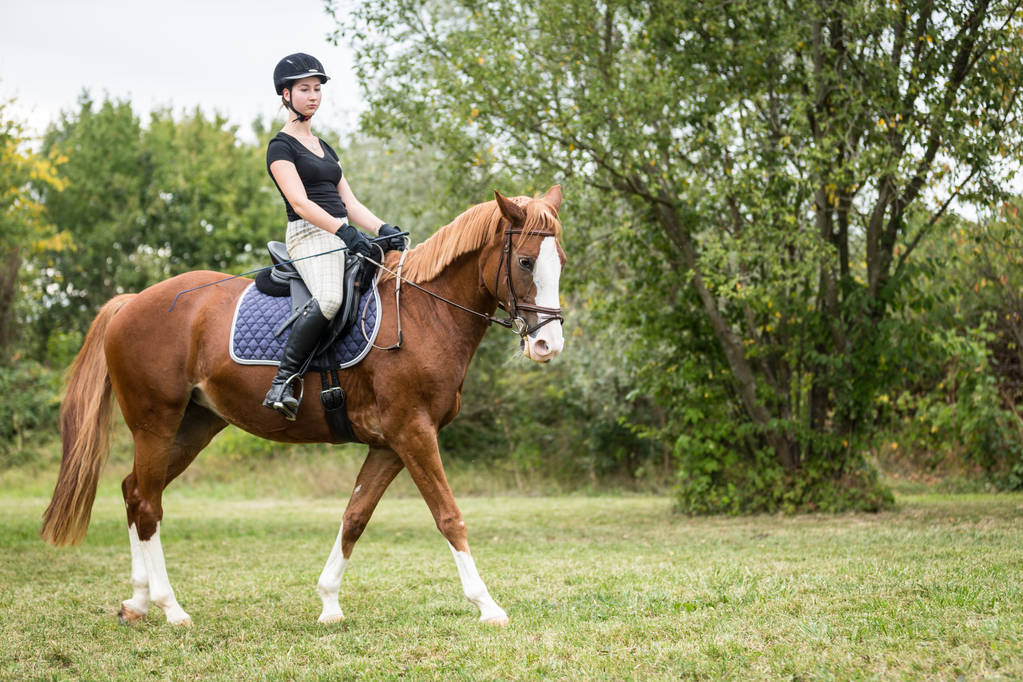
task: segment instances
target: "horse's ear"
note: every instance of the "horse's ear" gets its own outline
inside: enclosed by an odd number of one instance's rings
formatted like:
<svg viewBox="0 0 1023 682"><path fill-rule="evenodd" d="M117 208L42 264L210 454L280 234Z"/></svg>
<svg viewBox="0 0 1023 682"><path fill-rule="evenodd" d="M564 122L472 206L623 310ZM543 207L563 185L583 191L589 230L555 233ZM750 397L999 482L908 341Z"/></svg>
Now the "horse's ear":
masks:
<svg viewBox="0 0 1023 682"><path fill-rule="evenodd" d="M550 204L555 210L555 212L559 212L562 201L562 190L560 184L555 184L544 195L543 200Z"/></svg>
<svg viewBox="0 0 1023 682"><path fill-rule="evenodd" d="M525 219L525 213L523 209L507 198L502 195L499 191L495 190L495 198L503 215L514 225L521 225Z"/></svg>

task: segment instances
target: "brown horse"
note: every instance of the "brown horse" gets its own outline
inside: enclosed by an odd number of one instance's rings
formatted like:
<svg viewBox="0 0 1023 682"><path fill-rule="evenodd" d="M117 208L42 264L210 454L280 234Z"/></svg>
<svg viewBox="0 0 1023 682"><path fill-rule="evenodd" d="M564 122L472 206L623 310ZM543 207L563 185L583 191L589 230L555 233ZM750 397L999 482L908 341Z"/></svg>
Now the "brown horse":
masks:
<svg viewBox="0 0 1023 682"><path fill-rule="evenodd" d="M401 310L403 345L394 353L374 348L358 366L340 371L355 435L370 448L342 518L341 528L316 586L324 604L318 621L326 623L343 619L338 600L341 578L352 551L384 491L402 468L407 468L452 551L465 596L480 609L480 621L504 625L508 616L489 594L470 556L465 525L445 476L436 435L459 412L461 387L470 361L500 300L520 321L524 353L537 362L547 362L563 349L557 290L565 256L560 244L560 186L554 186L540 199L502 197L471 208L407 254L404 276L465 309L460 309L412 287L402 287ZM219 272L191 272L111 300L99 311L69 372L61 414L63 457L54 495L44 515L42 538L56 545L80 542L86 533L107 441L112 391L134 440L134 466L122 483L130 540L132 597L121 604L120 617L127 624L144 617L151 602L160 607L172 624L190 625L191 620L176 599L169 580L160 539L163 491L226 424L231 424L264 438L285 442L333 442L318 400L307 400L295 422L259 405L276 368L235 364L229 356L229 330L236 301L250 280L232 278L182 296L168 313L177 292L221 279ZM381 345L396 339L398 327L394 296L381 296ZM392 251L384 264L392 270L400 255Z"/></svg>

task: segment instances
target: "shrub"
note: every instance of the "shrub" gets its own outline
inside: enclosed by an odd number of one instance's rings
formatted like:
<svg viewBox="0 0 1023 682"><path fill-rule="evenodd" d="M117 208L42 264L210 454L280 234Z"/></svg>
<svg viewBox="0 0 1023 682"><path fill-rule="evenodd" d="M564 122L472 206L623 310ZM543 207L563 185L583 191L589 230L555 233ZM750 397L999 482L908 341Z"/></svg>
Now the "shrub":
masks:
<svg viewBox="0 0 1023 682"><path fill-rule="evenodd" d="M979 476L998 489L1023 489L1023 423L1014 411L1010 400L1000 389L999 377L990 365L992 335L983 324L975 329L938 329L932 333L925 356L937 359L938 377L928 391L909 385L888 407L886 416L894 433L886 433L884 437L900 444L910 453L925 453L915 459L924 472L941 476L953 471ZM885 453L887 458L895 457L896 453Z"/></svg>
<svg viewBox="0 0 1023 682"><path fill-rule="evenodd" d="M34 361L18 361L10 366L0 368L0 392L5 398L0 404L0 467L7 467L26 462L32 455L24 446L29 441L45 435L51 436L58 432L59 395L61 378L60 372L46 367Z"/></svg>

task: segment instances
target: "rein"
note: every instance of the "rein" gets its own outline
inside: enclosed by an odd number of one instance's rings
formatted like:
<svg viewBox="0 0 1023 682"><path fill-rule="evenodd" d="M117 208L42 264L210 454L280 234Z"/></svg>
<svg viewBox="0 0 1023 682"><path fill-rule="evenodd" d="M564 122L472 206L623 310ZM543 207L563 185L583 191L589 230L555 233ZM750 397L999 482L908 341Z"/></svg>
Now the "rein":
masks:
<svg viewBox="0 0 1023 682"><path fill-rule="evenodd" d="M560 307L552 308L519 302L514 286L511 274L512 262L512 236L524 233L522 228L514 228L510 226L504 231L504 244L495 279L494 291L496 296L499 287L502 268L507 264L505 279L509 293L509 301L507 307L499 301L497 305L508 313L508 318L500 318L468 308L425 288L401 275L401 271L406 251L403 251L397 272L391 270L382 263L362 254L355 254L397 278L395 291L398 332L398 340L395 345L381 350L397 350L401 345L400 300L400 283L403 282L443 302L487 321L488 325L495 323L514 331L523 339L554 320L564 322ZM273 264L180 291L175 296L169 310L173 311L179 297L183 294L276 267ZM347 246L282 262L281 265L340 251L348 251ZM530 327L518 311L532 312L537 313L538 323ZM530 233L542 237L556 237L556 233L549 231ZM547 315L546 319L541 319L541 315Z"/></svg>
<svg viewBox="0 0 1023 682"><path fill-rule="evenodd" d="M378 267L396 278L396 300L398 293L398 287L403 282L447 304L481 318L487 321L488 325L495 323L514 331L523 339L545 325L555 320L563 322L560 308L551 308L518 302L511 275L511 249L512 235L524 233L522 229L509 227L505 230L503 252L495 281L495 294L498 289L502 266L507 260L506 280L510 297L509 304L506 308L500 301L497 305L508 312L509 317L505 319L467 308L411 281L400 274L400 264L398 272L392 271L381 263L369 258L366 259L375 263ZM538 323L529 328L524 318L517 314L519 310L538 313ZM396 350L401 345L400 330L400 305L397 309L399 337L398 343L385 350ZM535 235L543 237L556 237L554 232L534 232ZM543 320L539 319L541 314L550 316ZM404 262L404 255L400 263Z"/></svg>

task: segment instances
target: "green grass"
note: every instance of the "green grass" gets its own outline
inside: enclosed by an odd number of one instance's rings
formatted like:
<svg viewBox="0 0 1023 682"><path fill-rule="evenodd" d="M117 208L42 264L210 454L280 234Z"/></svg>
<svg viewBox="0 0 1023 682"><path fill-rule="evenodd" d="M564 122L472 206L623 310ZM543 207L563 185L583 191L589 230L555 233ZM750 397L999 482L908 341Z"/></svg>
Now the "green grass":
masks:
<svg viewBox="0 0 1023 682"><path fill-rule="evenodd" d="M164 547L177 596L196 624L190 629L171 628L157 610L135 628L117 624L118 602L130 596L127 533L113 475L104 479L88 537L82 547L54 549L38 540L38 521L47 501L32 485L13 486L9 477L0 491L0 679L92 679L153 677L166 679L477 678L651 679L682 678L898 679L1023 678L1023 495L901 496L899 511L870 515L693 519L674 515L667 499L641 496L539 497L465 497L460 500L480 574L512 620L504 630L482 626L461 592L452 558L421 499L386 495L354 554L343 583L341 605L349 619L334 626L319 626L315 581L333 542L345 499L243 499L233 494L243 486L173 486L165 496Z"/></svg>

